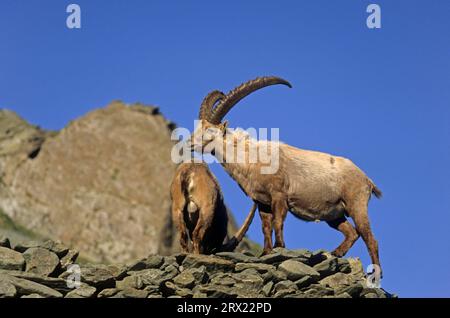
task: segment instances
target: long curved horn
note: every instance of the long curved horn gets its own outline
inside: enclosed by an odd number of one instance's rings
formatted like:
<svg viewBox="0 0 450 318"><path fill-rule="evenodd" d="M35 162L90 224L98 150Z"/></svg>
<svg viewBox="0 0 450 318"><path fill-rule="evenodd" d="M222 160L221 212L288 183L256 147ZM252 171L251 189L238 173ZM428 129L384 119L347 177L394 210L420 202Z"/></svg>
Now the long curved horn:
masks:
<svg viewBox="0 0 450 318"><path fill-rule="evenodd" d="M201 105L199 113L199 119L204 119L209 120L211 116L212 112L212 107L220 100L224 98L225 98L225 94L220 91L216 90L215 90L211 92L204 98L204 99Z"/></svg>
<svg viewBox="0 0 450 318"><path fill-rule="evenodd" d="M257 209L257 205L255 202L241 227L231 239L224 246L223 245L221 250L224 251L233 251L237 247L244 237L250 226L254 217L256 209Z"/></svg>
<svg viewBox="0 0 450 318"><path fill-rule="evenodd" d="M232 107L245 97L257 90L270 85L282 84L292 88L292 85L287 81L281 78L273 76L267 76L265 77L259 77L253 80L248 81L235 88L226 95L217 106L212 111L209 121L214 124L219 124L226 114L230 111Z"/></svg>

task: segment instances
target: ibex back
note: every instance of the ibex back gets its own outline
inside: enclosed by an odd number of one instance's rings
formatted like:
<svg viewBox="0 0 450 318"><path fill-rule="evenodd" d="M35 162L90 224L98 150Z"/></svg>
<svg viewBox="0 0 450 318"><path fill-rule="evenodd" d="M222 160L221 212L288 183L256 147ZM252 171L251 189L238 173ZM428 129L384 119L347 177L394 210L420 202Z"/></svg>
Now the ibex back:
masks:
<svg viewBox="0 0 450 318"><path fill-rule="evenodd" d="M200 254L210 254L214 252L234 250L243 238L249 227L255 213L256 208L256 204L254 204L243 225L231 239L227 238L228 216L227 211L219 185L216 179L204 163L184 163L179 166L177 170L171 186L172 208L172 216L180 235L180 242L183 252L189 252L188 236L192 239L193 253Z"/></svg>

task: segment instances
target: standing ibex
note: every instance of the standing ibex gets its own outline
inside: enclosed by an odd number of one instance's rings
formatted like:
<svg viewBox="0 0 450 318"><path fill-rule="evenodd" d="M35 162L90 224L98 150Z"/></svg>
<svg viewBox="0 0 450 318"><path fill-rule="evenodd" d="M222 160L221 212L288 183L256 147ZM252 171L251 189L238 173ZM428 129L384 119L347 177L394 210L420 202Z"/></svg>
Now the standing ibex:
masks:
<svg viewBox="0 0 450 318"><path fill-rule="evenodd" d="M249 227L253 219L256 208L256 204L254 204L244 223L234 236L224 244L224 241L227 237L228 216L227 211L219 185L216 179L204 163L182 163L177 169L176 173L171 185L172 211L173 220L176 225L180 235L180 243L183 251L188 253L188 232L193 244L193 252L197 254L210 254L214 252L226 251L230 251L234 250L243 238Z"/></svg>
<svg viewBox="0 0 450 318"><path fill-rule="evenodd" d="M222 166L252 200L257 203L262 222L264 237L264 254L272 250L272 225L275 231L275 247L284 247L283 224L288 210L301 219L308 221L324 220L333 228L343 233L345 240L332 253L339 257L344 255L361 235L367 247L373 263L379 266L378 245L371 230L368 217L368 202L372 193L381 198L381 192L369 178L354 164L348 159L324 153L299 149L282 143L269 142L270 148L278 147L279 155L278 170L272 174L261 174L262 162L250 162L247 155L242 163L229 156L238 150L236 140L242 139L241 133L234 132L227 128L227 122L221 123L224 117L236 103L249 94L259 89L270 85L283 84L291 87L290 83L278 77L262 77L247 82L237 87L226 95L219 91L214 91L208 94L201 105L199 117L200 123L188 142L191 150L202 152L210 152L221 161ZM248 145L259 146L268 141L249 140ZM350 216L355 224L356 230L345 217ZM211 150L212 141L216 146Z"/></svg>

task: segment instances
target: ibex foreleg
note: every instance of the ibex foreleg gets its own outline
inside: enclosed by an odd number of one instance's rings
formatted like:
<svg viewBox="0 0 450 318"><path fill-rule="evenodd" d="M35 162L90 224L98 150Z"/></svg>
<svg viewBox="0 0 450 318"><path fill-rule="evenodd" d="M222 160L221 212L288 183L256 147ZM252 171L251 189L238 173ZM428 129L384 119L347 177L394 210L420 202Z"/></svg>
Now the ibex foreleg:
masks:
<svg viewBox="0 0 450 318"><path fill-rule="evenodd" d="M268 254L272 251L273 247L272 242L272 228L273 216L272 212L269 207L261 204L258 204L258 209L262 224L262 229L264 237L264 247L262 255L264 255Z"/></svg>
<svg viewBox="0 0 450 318"><path fill-rule="evenodd" d="M283 234L284 222L287 215L288 209L287 202L286 204L286 199L282 197L274 200L272 204L273 221L273 225L275 233L275 247L280 247L284 248L285 244Z"/></svg>

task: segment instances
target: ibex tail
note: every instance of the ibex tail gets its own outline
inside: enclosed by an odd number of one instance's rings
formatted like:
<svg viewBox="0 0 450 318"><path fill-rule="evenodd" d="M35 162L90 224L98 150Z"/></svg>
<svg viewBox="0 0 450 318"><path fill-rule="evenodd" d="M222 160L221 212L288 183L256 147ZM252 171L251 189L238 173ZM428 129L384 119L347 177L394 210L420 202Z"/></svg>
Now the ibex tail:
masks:
<svg viewBox="0 0 450 318"><path fill-rule="evenodd" d="M369 179L369 182L371 187L371 191L376 197L376 198L380 199L382 197L382 193L380 189L375 185L373 181Z"/></svg>

